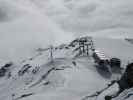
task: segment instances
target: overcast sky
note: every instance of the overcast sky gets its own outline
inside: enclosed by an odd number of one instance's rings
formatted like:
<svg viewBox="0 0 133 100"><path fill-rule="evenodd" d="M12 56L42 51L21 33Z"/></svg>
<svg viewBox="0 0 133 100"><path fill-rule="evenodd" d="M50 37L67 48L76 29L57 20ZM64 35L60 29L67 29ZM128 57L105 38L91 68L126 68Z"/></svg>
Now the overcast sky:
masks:
<svg viewBox="0 0 133 100"><path fill-rule="evenodd" d="M50 19L54 20L53 24L54 23L56 22L56 26L62 30L66 32L74 33L75 35L80 34L90 34L101 35L106 34L109 36L119 37L121 35L126 36L124 35L132 36L132 31L133 23L132 25L133 17L133 1L131 0L1 0L0 9L0 20L1 22L5 21L9 21L11 18L14 19L20 18L17 15L18 12L20 15L20 10L27 10L33 12L36 10L42 14L47 15ZM5 2L2 1L7 1Z"/></svg>
<svg viewBox="0 0 133 100"><path fill-rule="evenodd" d="M131 0L55 0L43 0L48 2L46 4L45 2L45 7L43 6L45 9L48 15L53 17L57 23L59 23L61 28L65 29L64 30L76 33L80 33L80 34L84 33L88 34L89 33L99 35L105 34L105 33L109 36L113 36L119 37L119 35L123 35L133 36L132 31L133 31L132 26L133 28L132 20L133 22L133 1Z"/></svg>

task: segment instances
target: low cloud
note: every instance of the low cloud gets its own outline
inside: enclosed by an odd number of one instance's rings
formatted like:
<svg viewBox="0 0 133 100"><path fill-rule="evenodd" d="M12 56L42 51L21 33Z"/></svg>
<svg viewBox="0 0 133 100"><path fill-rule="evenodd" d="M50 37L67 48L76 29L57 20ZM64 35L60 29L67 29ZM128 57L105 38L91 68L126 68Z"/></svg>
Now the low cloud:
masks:
<svg viewBox="0 0 133 100"><path fill-rule="evenodd" d="M54 8L54 11L58 11L63 12L63 11L65 12L60 14L58 13L54 13L48 16L52 17L58 24L59 24L62 29L66 31L75 33L76 36L78 32L79 33L86 33L86 34L95 32L96 34L96 31L99 36L99 33L97 32L101 31L112 30L118 32L119 32L120 29L120 33L122 28L124 30L128 33L126 34L131 36L133 29L132 30L133 26L132 21L133 21L132 16L133 18L133 1L129 0L87 0L89 1L83 0L70 0L66 2L66 0L63 1L61 7L63 4L65 8L63 9L56 9L56 6L48 10L49 12L50 10L51 14ZM48 4L50 6L51 6L49 2ZM61 0L57 0L58 2ZM50 0L53 1L54 3L54 0ZM56 1L55 4L56 5ZM128 31L126 30L130 30ZM109 34L111 34L110 32ZM112 34L114 34L113 32ZM107 34L108 36L108 33ZM115 35L114 36L115 38Z"/></svg>

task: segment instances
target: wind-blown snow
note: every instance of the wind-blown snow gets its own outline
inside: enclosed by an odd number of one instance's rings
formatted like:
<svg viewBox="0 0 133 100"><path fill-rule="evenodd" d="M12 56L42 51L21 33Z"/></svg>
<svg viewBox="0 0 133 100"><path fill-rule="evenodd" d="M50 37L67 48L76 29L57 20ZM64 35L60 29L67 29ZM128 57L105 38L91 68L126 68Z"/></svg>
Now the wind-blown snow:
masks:
<svg viewBox="0 0 133 100"><path fill-rule="evenodd" d="M71 40L72 36L73 35L68 34L60 29L57 24L56 24L52 21L44 14L40 13L39 10L36 9L36 7L29 3L25 3L24 1L20 2L18 1L2 0L4 1L0 1L0 43L1 51L0 53L1 59L9 60L18 59L25 57L26 57L32 53L33 49L35 49L39 47L45 47L51 45L51 44L56 45L62 42Z"/></svg>

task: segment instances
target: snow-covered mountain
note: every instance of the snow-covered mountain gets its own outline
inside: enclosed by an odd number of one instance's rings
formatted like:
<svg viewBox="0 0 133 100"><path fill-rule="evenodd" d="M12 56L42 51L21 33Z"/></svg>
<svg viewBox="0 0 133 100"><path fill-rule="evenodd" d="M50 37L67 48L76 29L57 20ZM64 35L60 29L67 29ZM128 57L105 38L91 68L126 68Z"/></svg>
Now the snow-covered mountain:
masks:
<svg viewBox="0 0 133 100"><path fill-rule="evenodd" d="M0 78L0 100L10 100L12 97L12 100L66 100L82 100L82 98L92 93L105 87L107 83L114 79L120 78L120 74L116 73L117 74L113 73L112 76L108 73L104 73L99 72L95 66L94 60L90 57L84 56L74 56L78 53L75 50L78 45L78 44L75 39L74 41L67 44L64 44L54 47L53 52L53 62L51 62L50 55L50 48L42 48L36 49L36 53L32 55L18 63L12 62L10 66L9 64L9 69L6 70L8 70L4 76ZM131 54L131 50L133 49L133 45L126 41L127 40L117 39L112 39L94 38L93 41L94 39L95 48L104 51L107 56L114 57L118 57L122 58L122 62L125 61L124 63L127 64L127 58L125 57L125 53L131 57L133 56L128 54L129 52ZM128 47L126 52L122 53L116 53L119 52L112 49L117 48L116 50L122 50L120 49L126 50L122 47ZM115 42L116 40L118 44L112 45L115 47L111 47L111 42L112 43ZM110 44L110 48L106 45L103 43L107 42ZM109 48L112 51L111 55L108 51ZM74 46L71 45L73 44Z"/></svg>
<svg viewBox="0 0 133 100"><path fill-rule="evenodd" d="M75 47L71 47L68 42L83 35L93 36L95 48L104 52L109 58L116 57L122 59L122 67L124 68L127 63L133 60L132 52L133 50L133 46L132 42L127 40L128 37L131 41L133 36L132 33L133 29L132 18L133 12L132 6L133 2L130 0L113 0L109 1L101 0L47 0L0 0L0 70L2 74L0 76L0 100L45 100L82 100L82 98L104 87L107 83L113 79L120 78L120 75L116 74L111 75L101 73L93 66L95 65L93 59L90 57L82 56L84 57L77 57L77 52L75 51ZM49 45L54 45L53 55L54 57L54 62L50 62L50 52ZM132 90L127 92L123 92L119 97L123 99L121 95L127 94L131 94ZM124 100L128 100L130 98L127 98ZM126 37L126 40L122 39ZM132 95L130 99L132 100Z"/></svg>

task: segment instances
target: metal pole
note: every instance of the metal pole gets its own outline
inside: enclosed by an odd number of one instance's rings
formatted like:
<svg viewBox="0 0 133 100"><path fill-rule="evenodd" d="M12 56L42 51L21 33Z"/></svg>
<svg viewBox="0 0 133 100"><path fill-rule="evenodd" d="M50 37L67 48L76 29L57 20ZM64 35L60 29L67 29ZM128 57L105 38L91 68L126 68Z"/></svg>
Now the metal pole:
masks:
<svg viewBox="0 0 133 100"><path fill-rule="evenodd" d="M87 57L89 54L89 45L87 43Z"/></svg>
<svg viewBox="0 0 133 100"><path fill-rule="evenodd" d="M82 42L83 44L83 53L85 53L85 47L84 42Z"/></svg>
<svg viewBox="0 0 133 100"><path fill-rule="evenodd" d="M79 54L82 54L82 48L80 40L79 43Z"/></svg>
<svg viewBox="0 0 133 100"><path fill-rule="evenodd" d="M51 44L50 49L50 57L52 63L53 61L53 46Z"/></svg>

